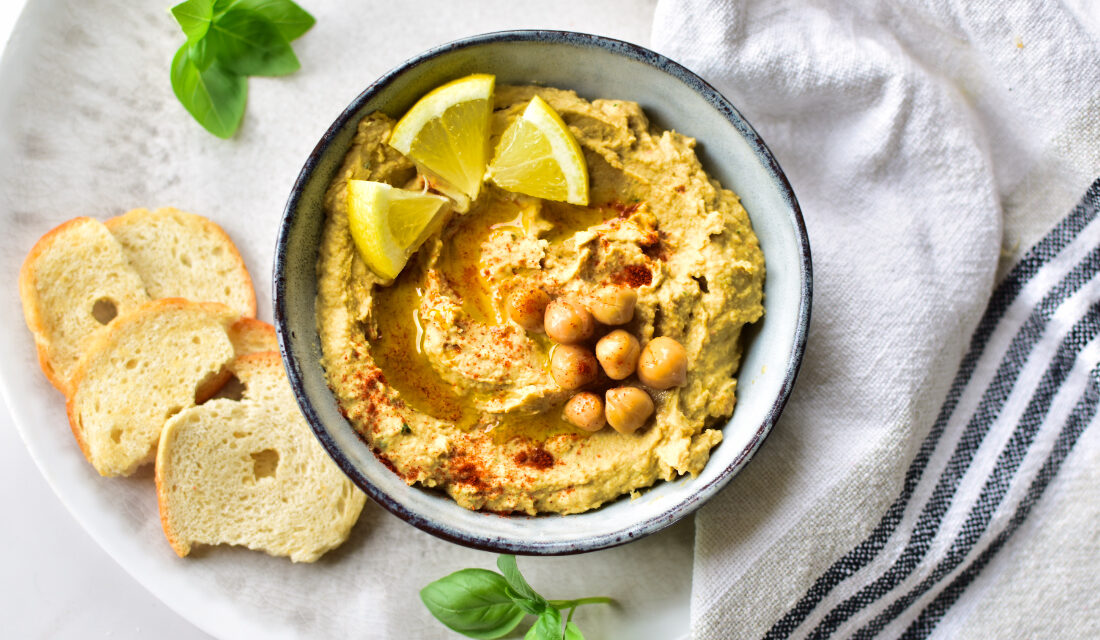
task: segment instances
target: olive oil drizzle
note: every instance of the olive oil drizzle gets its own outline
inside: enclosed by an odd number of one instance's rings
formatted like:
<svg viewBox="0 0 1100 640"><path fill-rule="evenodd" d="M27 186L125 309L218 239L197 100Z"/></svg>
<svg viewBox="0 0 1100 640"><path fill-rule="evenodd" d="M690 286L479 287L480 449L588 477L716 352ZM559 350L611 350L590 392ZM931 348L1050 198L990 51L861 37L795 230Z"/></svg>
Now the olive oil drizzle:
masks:
<svg viewBox="0 0 1100 640"><path fill-rule="evenodd" d="M588 434L562 419L562 406L555 406L536 414L483 414L472 401L439 375L428 360L424 351L424 329L420 315L426 277L423 265L411 259L406 268L390 286L374 288L373 294L379 337L371 343L372 355L391 386L411 409L468 431L477 428L487 430L498 443L520 435L539 441L558 434ZM553 244L560 244L577 232L603 222L616 214L613 210L544 202L526 206L494 193L485 204L455 219L443 231L444 243L436 267L461 299L464 312L474 321L494 325L506 323L503 301L482 274L481 245L495 233L511 233L521 236L545 231L534 229L538 216L551 223L544 236ZM531 338L548 357L553 343L541 334L530 334Z"/></svg>

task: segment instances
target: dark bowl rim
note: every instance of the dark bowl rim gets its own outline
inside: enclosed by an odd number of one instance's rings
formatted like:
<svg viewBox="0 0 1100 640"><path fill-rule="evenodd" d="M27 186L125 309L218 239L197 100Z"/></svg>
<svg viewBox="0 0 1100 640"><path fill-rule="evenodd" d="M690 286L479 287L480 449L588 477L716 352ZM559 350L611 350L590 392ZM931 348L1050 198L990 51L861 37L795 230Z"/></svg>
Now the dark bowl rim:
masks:
<svg viewBox="0 0 1100 640"><path fill-rule="evenodd" d="M412 525L444 540L485 551L531 555L569 555L614 547L649 535L669 526L693 512L728 483L753 456L775 424L787 402L801 366L810 320L812 294L812 268L809 242L801 210L790 183L766 144L730 101L705 80L678 63L645 47L613 38L580 32L547 30L503 30L462 38L434 47L403 62L374 81L343 110L317 143L296 179L280 221L273 268L273 312L280 351L293 393L310 427L326 451L353 482L382 507ZM329 434L306 393L299 361L291 356L289 349L285 287L282 265L286 265L287 236L305 186L321 157L333 140L366 103L406 71L436 57L460 49L496 42L542 42L601 49L651 66L680 80L718 110L744 137L787 201L798 239L801 285L795 334L779 393L746 448L713 479L696 488L688 497L655 516L616 532L568 542L524 542L467 534L414 513L371 482L345 454Z"/></svg>

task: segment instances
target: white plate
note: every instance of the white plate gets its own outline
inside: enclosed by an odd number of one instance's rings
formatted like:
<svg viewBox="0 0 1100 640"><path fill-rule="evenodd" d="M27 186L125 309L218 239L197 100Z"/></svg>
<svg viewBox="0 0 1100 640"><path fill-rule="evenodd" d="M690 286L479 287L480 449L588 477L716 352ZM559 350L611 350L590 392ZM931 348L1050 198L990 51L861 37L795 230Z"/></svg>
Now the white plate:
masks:
<svg viewBox="0 0 1100 640"><path fill-rule="evenodd" d="M62 399L39 372L32 342L17 304L16 274L23 258L40 234L78 214L105 219L133 207L175 206L212 217L235 239L255 280L261 318L270 320L270 264L279 214L300 165L329 122L370 81L405 58L438 43L477 32L520 27L547 27L595 32L646 44L653 6L627 0L599 3L534 3L516 10L516 2L479 3L465 15L445 0L419 3L415 27L408 22L406 5L376 6L371 16L363 2L306 2L319 23L294 46L304 65L301 72L283 79L252 79L245 125L233 141L216 140L191 121L175 100L168 84L168 64L182 37L162 2L32 0L17 26L0 68L0 221L4 230L0 250L8 302L0 312L0 325L10 347L0 362L0 390L21 436L44 477L81 525L127 572L182 616L218 638L442 637L444 630L423 609L416 592L428 581L464 566L492 566L494 556L434 540L369 503L348 544L314 565L300 565L238 549L210 549L183 560L176 558L162 537L149 470L127 479L101 479L83 459L69 432ZM603 594L621 599L621 606L580 609L577 621L592 638L675 638L687 634L693 528L687 523L628 546L573 558L520 559L535 586L555 598Z"/></svg>

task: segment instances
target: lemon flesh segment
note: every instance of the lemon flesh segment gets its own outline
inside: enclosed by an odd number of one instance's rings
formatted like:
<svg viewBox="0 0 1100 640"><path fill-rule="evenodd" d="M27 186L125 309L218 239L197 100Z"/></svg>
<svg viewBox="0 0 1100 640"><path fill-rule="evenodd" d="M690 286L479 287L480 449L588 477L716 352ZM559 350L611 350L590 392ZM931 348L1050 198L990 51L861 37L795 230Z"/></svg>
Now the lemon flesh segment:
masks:
<svg viewBox="0 0 1100 640"><path fill-rule="evenodd" d="M409 257L427 238L448 202L447 198L437 195L399 189L383 183L350 179L347 184L347 206L351 236L362 258L369 268L383 279L391 280L401 272Z"/></svg>
<svg viewBox="0 0 1100 640"><path fill-rule="evenodd" d="M501 188L545 199L563 201L579 205L588 205L588 175L586 163L580 146L560 116L542 98L535 96L519 118L513 121L501 136L488 172L489 178Z"/></svg>
<svg viewBox="0 0 1100 640"><path fill-rule="evenodd" d="M495 77L487 74L474 74L440 86L421 98L398 122L391 133L389 144L414 162L424 172L441 179L472 200L478 196L488 160L488 143Z"/></svg>

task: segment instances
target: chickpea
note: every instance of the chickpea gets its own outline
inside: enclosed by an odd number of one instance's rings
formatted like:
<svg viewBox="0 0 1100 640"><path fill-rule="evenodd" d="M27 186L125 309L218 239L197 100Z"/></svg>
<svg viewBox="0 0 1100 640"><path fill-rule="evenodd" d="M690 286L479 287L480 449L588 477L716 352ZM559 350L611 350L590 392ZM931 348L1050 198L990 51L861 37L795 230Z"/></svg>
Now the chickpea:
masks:
<svg viewBox="0 0 1100 640"><path fill-rule="evenodd" d="M590 311L597 321L603 324L612 326L625 324L633 318L634 311L637 300L637 292L631 288L620 286L608 286L600 289L596 292L588 306Z"/></svg>
<svg viewBox="0 0 1100 640"><path fill-rule="evenodd" d="M663 390L683 385L686 379L687 367L687 356L684 347L674 339L667 337L659 337L653 339L644 347L638 360L637 369L638 377L643 384L652 388Z"/></svg>
<svg viewBox="0 0 1100 640"><path fill-rule="evenodd" d="M563 411L564 418L573 425L590 432L600 431L606 424L603 402L599 395L589 392L580 392L573 396L566 404Z"/></svg>
<svg viewBox="0 0 1100 640"><path fill-rule="evenodd" d="M527 331L539 332L543 330L545 312L551 298L542 288L528 284L518 287L510 294L506 301L507 312L510 318Z"/></svg>
<svg viewBox="0 0 1100 640"><path fill-rule="evenodd" d="M631 334L624 330L620 329L610 332L597 342L595 349L596 356L607 375L614 380L621 380L627 378L635 371L641 350L640 342Z"/></svg>
<svg viewBox="0 0 1100 640"><path fill-rule="evenodd" d="M565 345L578 343L590 337L594 333L595 325L592 315L583 306L568 300L558 299L549 303L545 311L545 330L549 337L561 344Z"/></svg>
<svg viewBox="0 0 1100 640"><path fill-rule="evenodd" d="M577 389L595 380L598 373L598 363L593 353L584 347L573 345L558 345L552 352L550 364L551 374L556 383L564 389Z"/></svg>
<svg viewBox="0 0 1100 640"><path fill-rule="evenodd" d="M617 431L623 434L631 434L644 425L654 411L654 403L647 392L637 387L620 387L609 389L606 393L606 418L609 424Z"/></svg>

